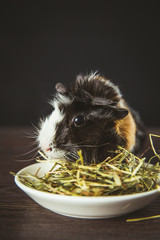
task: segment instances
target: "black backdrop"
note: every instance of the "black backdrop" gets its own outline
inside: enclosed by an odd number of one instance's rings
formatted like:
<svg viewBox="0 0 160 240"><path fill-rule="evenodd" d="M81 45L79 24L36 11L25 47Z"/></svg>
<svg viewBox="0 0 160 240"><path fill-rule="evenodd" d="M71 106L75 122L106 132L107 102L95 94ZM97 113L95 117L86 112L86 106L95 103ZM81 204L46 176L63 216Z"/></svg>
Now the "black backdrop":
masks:
<svg viewBox="0 0 160 240"><path fill-rule="evenodd" d="M54 92L54 86L56 82L62 82L66 84L74 80L76 75L80 73L88 73L92 70L97 70L119 86L124 96L133 108L139 111L145 124L151 126L160 126L159 94L160 92L159 66L160 44L160 21L158 1L125 1L121 0L113 1L44 1L6 1L0 3L1 32L0 41L1 56L0 77L1 84L0 99L1 116L0 121L1 126L8 125L31 125L31 123L37 124L39 118L49 113L51 109L47 102L51 97Z"/></svg>

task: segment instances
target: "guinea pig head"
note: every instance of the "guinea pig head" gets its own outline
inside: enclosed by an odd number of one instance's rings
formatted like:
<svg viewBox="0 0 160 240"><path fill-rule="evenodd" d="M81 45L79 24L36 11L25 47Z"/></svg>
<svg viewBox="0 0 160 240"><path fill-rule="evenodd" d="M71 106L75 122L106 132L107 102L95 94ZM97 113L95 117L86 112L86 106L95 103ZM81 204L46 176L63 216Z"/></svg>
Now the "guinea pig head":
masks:
<svg viewBox="0 0 160 240"><path fill-rule="evenodd" d="M77 151L81 149L84 158L86 162L97 161L103 161L107 155L107 150L113 149L113 145L117 142L117 137L114 126L116 121L126 117L128 113L127 109L118 107L118 103L106 98L102 97L93 96L88 92L82 89L76 94L71 91L66 89L62 84L58 84L56 87L57 92L51 104L53 107L53 111L45 120L41 121L40 128L38 135L38 140L39 146L50 159L59 158L68 158L73 160L77 158Z"/></svg>

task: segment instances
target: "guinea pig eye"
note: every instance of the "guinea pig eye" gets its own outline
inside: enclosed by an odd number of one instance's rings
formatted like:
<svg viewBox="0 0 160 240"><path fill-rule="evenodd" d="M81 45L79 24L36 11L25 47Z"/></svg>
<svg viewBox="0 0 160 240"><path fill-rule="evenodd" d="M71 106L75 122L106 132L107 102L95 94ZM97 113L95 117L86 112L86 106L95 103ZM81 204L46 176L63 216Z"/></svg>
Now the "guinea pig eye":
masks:
<svg viewBox="0 0 160 240"><path fill-rule="evenodd" d="M80 115L79 115L75 117L74 120L74 125L77 127L82 127L80 126L84 125L84 116Z"/></svg>

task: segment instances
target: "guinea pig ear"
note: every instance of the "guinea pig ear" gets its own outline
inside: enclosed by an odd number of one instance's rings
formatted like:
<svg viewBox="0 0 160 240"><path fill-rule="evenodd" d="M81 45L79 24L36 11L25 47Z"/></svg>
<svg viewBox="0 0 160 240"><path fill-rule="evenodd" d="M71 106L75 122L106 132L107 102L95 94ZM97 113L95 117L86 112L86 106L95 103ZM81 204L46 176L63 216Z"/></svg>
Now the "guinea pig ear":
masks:
<svg viewBox="0 0 160 240"><path fill-rule="evenodd" d="M55 88L58 93L65 94L67 92L67 88L61 83L57 83L55 86Z"/></svg>
<svg viewBox="0 0 160 240"><path fill-rule="evenodd" d="M118 120L122 119L128 115L129 111L127 109L123 108L115 107L111 107L111 109L114 120Z"/></svg>
<svg viewBox="0 0 160 240"><path fill-rule="evenodd" d="M129 111L127 109L123 108L119 108L114 106L115 107L111 106L108 106L110 107L105 108L107 107L102 107L92 111L88 114L86 118L90 120L97 119L106 119L108 121L112 121L110 122L122 119L127 116Z"/></svg>

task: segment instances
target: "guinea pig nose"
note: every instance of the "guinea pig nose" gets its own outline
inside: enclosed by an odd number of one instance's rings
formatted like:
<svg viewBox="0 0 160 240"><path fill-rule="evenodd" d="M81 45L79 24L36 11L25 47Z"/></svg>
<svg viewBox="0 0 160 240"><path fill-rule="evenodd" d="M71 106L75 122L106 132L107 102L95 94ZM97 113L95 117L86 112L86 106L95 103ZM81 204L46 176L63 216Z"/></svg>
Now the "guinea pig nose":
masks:
<svg viewBox="0 0 160 240"><path fill-rule="evenodd" d="M52 147L48 147L50 148L46 148L45 151L47 152L51 152L52 151Z"/></svg>

